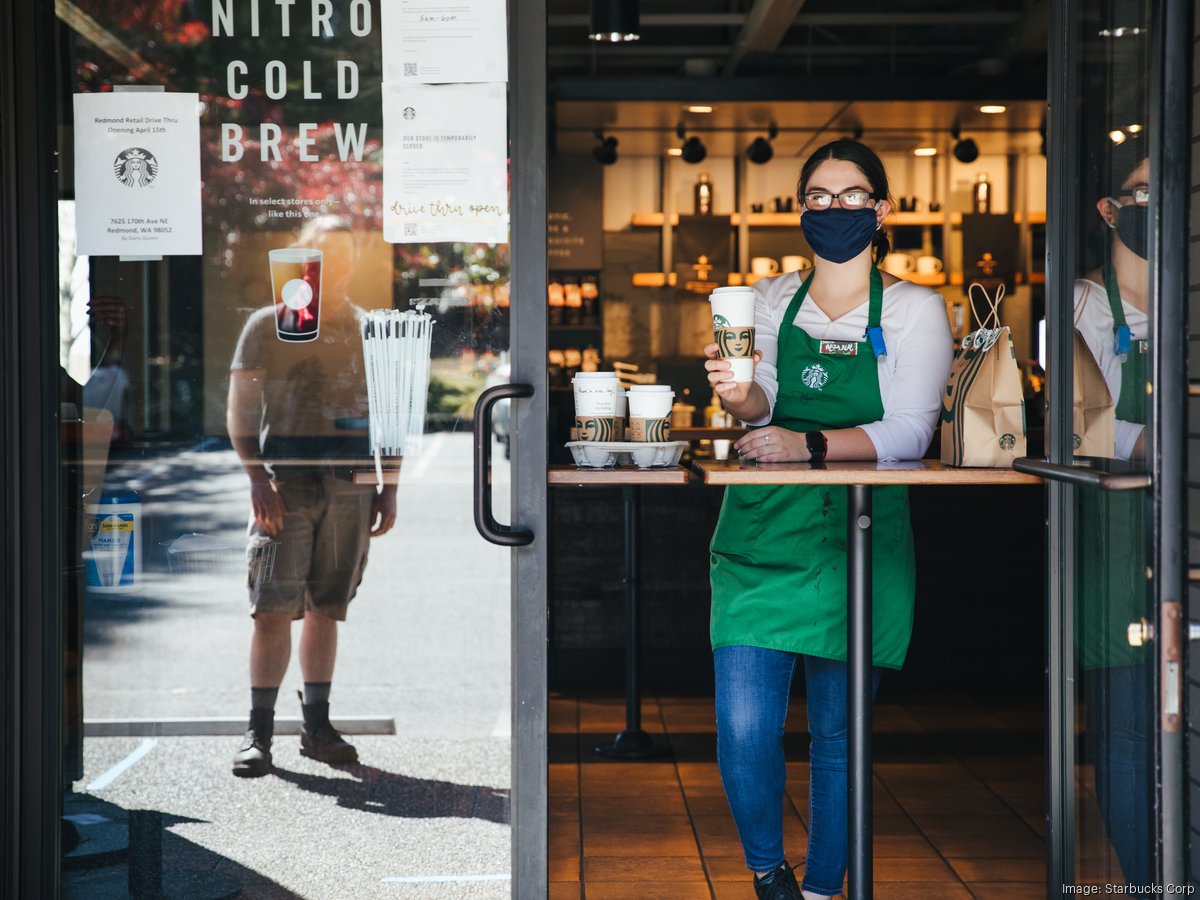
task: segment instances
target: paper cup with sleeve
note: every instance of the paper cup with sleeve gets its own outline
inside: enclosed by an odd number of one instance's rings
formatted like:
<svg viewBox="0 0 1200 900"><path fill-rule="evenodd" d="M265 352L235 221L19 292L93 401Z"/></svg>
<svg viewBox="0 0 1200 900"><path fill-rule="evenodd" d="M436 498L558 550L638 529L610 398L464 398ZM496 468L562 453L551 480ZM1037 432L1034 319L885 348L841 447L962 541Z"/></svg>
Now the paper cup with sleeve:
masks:
<svg viewBox="0 0 1200 900"><path fill-rule="evenodd" d="M575 376L572 383L574 395L576 415L575 426L581 441L621 441L624 436L624 403L618 378L614 372L581 372Z"/></svg>
<svg viewBox="0 0 1200 900"><path fill-rule="evenodd" d="M715 340L718 345L720 358L730 362L735 382L748 382L753 381L755 328L755 307L756 295L753 288L734 286L717 288L710 295Z"/></svg>
<svg viewBox="0 0 1200 900"><path fill-rule="evenodd" d="M663 442L670 440L670 419L674 393L669 385L634 385L627 394L630 426L630 439L635 442Z"/></svg>

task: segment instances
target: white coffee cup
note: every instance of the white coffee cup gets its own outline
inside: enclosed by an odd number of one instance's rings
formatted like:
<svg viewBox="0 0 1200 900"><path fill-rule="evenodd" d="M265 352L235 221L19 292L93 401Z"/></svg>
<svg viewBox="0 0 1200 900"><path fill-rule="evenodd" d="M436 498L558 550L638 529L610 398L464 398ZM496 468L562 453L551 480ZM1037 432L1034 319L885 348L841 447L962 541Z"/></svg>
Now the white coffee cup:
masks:
<svg viewBox="0 0 1200 900"><path fill-rule="evenodd" d="M897 276L912 273L916 267L916 261L910 254L899 252L894 252L886 255L880 267L890 273Z"/></svg>
<svg viewBox="0 0 1200 900"><path fill-rule="evenodd" d="M629 414L631 418L643 418L652 419L669 418L673 403L674 393L670 385L633 385L627 393Z"/></svg>
<svg viewBox="0 0 1200 900"><path fill-rule="evenodd" d="M779 271L779 266L775 259L768 257L755 257L751 259L751 272L756 275L761 276L767 276L775 274Z"/></svg>
<svg viewBox="0 0 1200 900"><path fill-rule="evenodd" d="M782 264L781 268L782 272L787 273L811 268L812 264L811 260L801 255L787 255L782 258Z"/></svg>
<svg viewBox="0 0 1200 900"><path fill-rule="evenodd" d="M604 416L609 417L623 415L624 400L616 373L610 372L581 372L576 374L572 381L575 403L576 415L582 417ZM619 397L621 401L621 409L616 405Z"/></svg>
<svg viewBox="0 0 1200 900"><path fill-rule="evenodd" d="M753 328L755 324L755 306L756 294L752 288L735 286L718 288L710 294L714 332L721 329L739 328ZM735 382L748 382L753 380L754 365L751 346L751 357L724 357L731 365Z"/></svg>
<svg viewBox="0 0 1200 900"><path fill-rule="evenodd" d="M919 256L915 262L915 270L918 274L925 275L931 275L939 273L943 270L943 263L939 258L932 256Z"/></svg>
<svg viewBox="0 0 1200 900"><path fill-rule="evenodd" d="M732 443L731 439L713 439L712 443L714 460L724 460L728 459L730 450Z"/></svg>

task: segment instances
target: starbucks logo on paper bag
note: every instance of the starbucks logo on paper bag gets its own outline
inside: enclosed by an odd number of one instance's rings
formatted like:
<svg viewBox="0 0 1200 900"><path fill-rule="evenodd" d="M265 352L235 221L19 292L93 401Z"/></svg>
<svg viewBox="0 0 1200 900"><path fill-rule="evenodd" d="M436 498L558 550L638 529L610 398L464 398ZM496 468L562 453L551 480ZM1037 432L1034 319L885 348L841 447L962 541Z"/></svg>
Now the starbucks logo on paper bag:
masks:
<svg viewBox="0 0 1200 900"><path fill-rule="evenodd" d="M829 375L826 369L821 365L815 363L804 368L801 375L802 382L811 389L818 390L822 390L829 380Z"/></svg>
<svg viewBox="0 0 1200 900"><path fill-rule="evenodd" d="M147 187L155 180L159 166L157 159L148 151L142 148L132 147L125 150L118 154L113 164L114 174L118 181L127 187L136 188Z"/></svg>
<svg viewBox="0 0 1200 900"><path fill-rule="evenodd" d="M1011 451L1015 446L1015 436L1010 433L1004 433L999 440L999 445L1002 450L1007 451Z"/></svg>

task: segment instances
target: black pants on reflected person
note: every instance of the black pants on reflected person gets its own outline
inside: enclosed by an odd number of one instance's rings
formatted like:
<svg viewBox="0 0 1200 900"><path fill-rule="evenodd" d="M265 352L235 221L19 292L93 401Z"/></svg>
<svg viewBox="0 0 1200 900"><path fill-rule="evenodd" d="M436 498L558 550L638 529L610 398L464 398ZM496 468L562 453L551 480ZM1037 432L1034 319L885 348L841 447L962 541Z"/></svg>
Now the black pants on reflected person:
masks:
<svg viewBox="0 0 1200 900"><path fill-rule="evenodd" d="M1093 669L1084 672L1087 709L1087 742L1095 767L1095 783L1100 809L1125 880L1132 885L1149 885L1153 881L1150 829L1152 802L1150 781L1151 717L1154 706L1150 689L1152 664L1142 664Z"/></svg>

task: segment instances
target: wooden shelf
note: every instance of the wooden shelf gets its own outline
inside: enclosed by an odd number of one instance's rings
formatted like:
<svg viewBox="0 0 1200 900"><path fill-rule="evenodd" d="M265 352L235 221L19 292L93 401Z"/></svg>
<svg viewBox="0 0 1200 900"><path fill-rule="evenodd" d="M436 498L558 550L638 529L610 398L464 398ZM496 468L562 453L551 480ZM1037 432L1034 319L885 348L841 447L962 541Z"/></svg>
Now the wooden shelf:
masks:
<svg viewBox="0 0 1200 900"><path fill-rule="evenodd" d="M885 225L892 227L941 226L948 221L953 226L961 225L963 213L959 212L905 212L893 211L885 221ZM787 227L799 225L800 217L798 212L768 213L747 214L747 224L753 227ZM632 227L663 227L665 217L663 212L646 212L632 214L631 223ZM1043 210L1028 214L1028 223L1034 225L1045 224L1046 214ZM734 213L730 215L731 225L736 226L740 224L740 214ZM678 226L679 214L672 214L670 225ZM1018 212L1012 216L1018 224L1024 219Z"/></svg>

